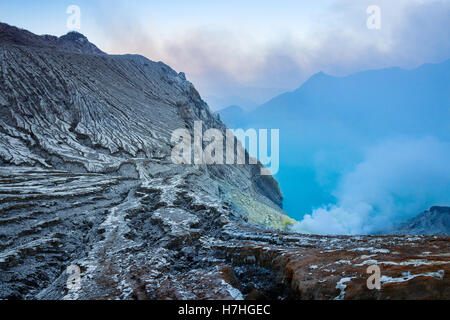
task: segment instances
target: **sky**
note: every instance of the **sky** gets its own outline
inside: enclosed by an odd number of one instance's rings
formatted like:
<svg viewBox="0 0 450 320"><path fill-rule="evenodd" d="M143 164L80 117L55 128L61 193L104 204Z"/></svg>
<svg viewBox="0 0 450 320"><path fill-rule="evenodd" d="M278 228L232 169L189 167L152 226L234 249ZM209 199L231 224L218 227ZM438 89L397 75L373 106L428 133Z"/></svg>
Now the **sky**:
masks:
<svg viewBox="0 0 450 320"><path fill-rule="evenodd" d="M26 29L38 34L62 35L68 32L66 10L69 5L78 5L81 10L81 32L101 49L112 54L139 53L154 61L163 61L179 72L184 72L214 111L236 103L246 109L253 108L280 93L296 89L312 75L321 71L333 75L342 76L364 70L398 66L405 68L412 68L424 63L439 62L450 58L450 0L328 0L314 1L292 0L257 0L236 1L193 0L189 1L109 0L70 1L58 0L17 0L0 2L0 21ZM367 8L373 4L380 8L381 29L368 29L367 24L368 17Z"/></svg>

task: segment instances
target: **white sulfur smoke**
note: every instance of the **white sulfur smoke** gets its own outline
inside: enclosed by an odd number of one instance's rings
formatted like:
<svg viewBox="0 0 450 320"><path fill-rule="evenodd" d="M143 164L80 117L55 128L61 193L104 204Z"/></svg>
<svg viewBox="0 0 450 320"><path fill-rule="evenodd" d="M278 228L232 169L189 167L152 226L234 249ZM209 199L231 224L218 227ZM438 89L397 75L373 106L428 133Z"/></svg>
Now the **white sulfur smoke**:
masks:
<svg viewBox="0 0 450 320"><path fill-rule="evenodd" d="M312 214L306 216L294 227L294 231L304 233L333 235L340 234L347 235L366 234L387 230L394 224L412 217L434 205L450 205L450 144L431 137L419 139L398 139L387 141L368 150L364 161L356 166L353 171L343 176L334 195L338 200L336 205L333 204L314 210Z"/></svg>

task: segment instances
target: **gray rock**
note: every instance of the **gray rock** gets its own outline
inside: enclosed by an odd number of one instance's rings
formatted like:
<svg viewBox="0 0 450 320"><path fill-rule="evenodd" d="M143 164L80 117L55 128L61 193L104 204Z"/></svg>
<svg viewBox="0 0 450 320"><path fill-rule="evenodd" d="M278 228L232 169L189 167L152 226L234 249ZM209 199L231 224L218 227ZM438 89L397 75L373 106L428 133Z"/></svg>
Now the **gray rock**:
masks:
<svg viewBox="0 0 450 320"><path fill-rule="evenodd" d="M179 74L163 63L157 63L136 55L114 56L104 54L81 34L72 32L63 37L41 36L0 23L0 269L0 298L49 299L133 298L141 284L130 278L134 272L148 272L147 281L156 273L169 277L188 270L198 270L189 275L217 270L213 252L206 239L220 239L222 226L231 222L248 220L248 208L240 202L234 203L230 193L260 204L262 217L265 209L281 219L288 218L280 207L282 198L277 184L271 176L263 181L255 175L261 170L261 165L183 166L171 164L171 134L177 128L192 128L195 120L203 121L204 129L215 128L224 131L225 127L212 113L183 73ZM78 264L83 275L82 290L74 292L66 288L66 267Z"/></svg>
<svg viewBox="0 0 450 320"><path fill-rule="evenodd" d="M194 121L202 120L205 128L225 130L225 126L211 112L191 83L167 66L136 55L112 56L99 53L83 36L73 33L60 38L48 36L41 37L0 23L0 299L173 299L314 298L319 299L348 298L404 298L415 292L418 298L449 299L448 239L417 237L329 237L307 236L274 230L267 227L284 227L289 219L281 209L282 197L276 181L271 177L259 176L261 165L215 165L183 166L171 164L171 131L180 128L192 129ZM367 292L362 285L351 286L349 282L366 283L366 265L374 259L388 264L397 263L413 279L421 275L420 288L416 282L407 283L392 269L383 273L390 285L388 292ZM79 286L74 284L67 268L79 271ZM427 265L427 273L423 274L422 265Z"/></svg>
<svg viewBox="0 0 450 320"><path fill-rule="evenodd" d="M58 38L54 36L48 35L39 36L27 31L2 23L0 23L0 42L4 44L17 45L39 48L45 48L57 51L64 51L74 53L98 54L103 55L106 54L89 42L85 36L77 32L71 32L64 36Z"/></svg>

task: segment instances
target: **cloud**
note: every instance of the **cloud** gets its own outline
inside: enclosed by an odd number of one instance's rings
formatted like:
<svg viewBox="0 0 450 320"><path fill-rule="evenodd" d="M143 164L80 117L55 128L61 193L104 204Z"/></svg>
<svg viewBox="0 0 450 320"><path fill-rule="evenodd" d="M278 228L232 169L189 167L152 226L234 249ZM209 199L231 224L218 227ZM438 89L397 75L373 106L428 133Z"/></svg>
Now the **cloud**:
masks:
<svg viewBox="0 0 450 320"><path fill-rule="evenodd" d="M396 223L412 217L434 205L450 205L450 167L447 162L450 157L450 144L430 137L419 139L404 138L390 140L369 149L366 154L364 161L357 165L353 171L343 176L334 195L338 200L336 205L330 205L313 211L294 227L296 232L319 234L368 234L382 230L387 230Z"/></svg>
<svg viewBox="0 0 450 320"><path fill-rule="evenodd" d="M313 74L322 71L336 75L344 75L368 69L398 66L410 68L426 62L440 62L450 57L450 2L431 0L403 0L361 1L333 1L329 5L297 24L292 21L292 27L280 20L283 2L277 7L278 19L270 19L273 31L269 32L265 22L252 20L251 25L240 20L210 24L210 19L205 16L205 22L188 20L170 27L145 20L133 19L121 15L116 19L112 14L102 25L109 41L104 46L107 51L121 53L130 52L143 54L151 59L163 61L179 71L184 71L204 96L241 96L245 99L254 99L255 88L274 88L288 90L295 89ZM377 4L381 7L382 27L380 31L368 30L366 26L368 5ZM249 10L248 7L235 4L235 10ZM241 19L246 15L242 13L235 19Z"/></svg>

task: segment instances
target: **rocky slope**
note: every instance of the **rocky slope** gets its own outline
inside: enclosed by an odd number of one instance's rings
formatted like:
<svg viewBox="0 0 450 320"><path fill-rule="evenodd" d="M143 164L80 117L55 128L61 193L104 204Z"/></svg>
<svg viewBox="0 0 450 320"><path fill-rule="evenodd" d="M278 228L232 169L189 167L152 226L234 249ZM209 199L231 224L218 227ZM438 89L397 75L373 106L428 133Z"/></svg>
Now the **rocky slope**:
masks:
<svg viewBox="0 0 450 320"><path fill-rule="evenodd" d="M450 236L450 207L443 207L435 206L422 213L416 217L405 222L398 226L391 234L410 235L439 235Z"/></svg>
<svg viewBox="0 0 450 320"><path fill-rule="evenodd" d="M0 299L196 299L295 298L339 299L346 298L449 298L449 271L450 255L447 238L425 237L336 237L332 238L297 235L273 229L283 229L293 221L281 210L282 196L274 178L259 175L261 166L212 165L190 166L173 165L171 161L171 133L178 128L193 129L194 120L203 120L204 127L225 130L224 125L211 112L191 83L163 63L156 63L138 55L114 56L104 54L78 33L59 38L40 36L2 24L0 32ZM379 264L383 268L382 291L370 291L363 285L368 264ZM69 265L80 267L81 287L67 286Z"/></svg>

